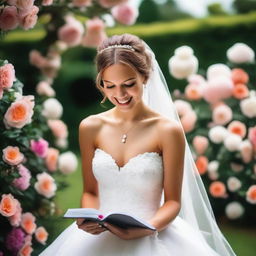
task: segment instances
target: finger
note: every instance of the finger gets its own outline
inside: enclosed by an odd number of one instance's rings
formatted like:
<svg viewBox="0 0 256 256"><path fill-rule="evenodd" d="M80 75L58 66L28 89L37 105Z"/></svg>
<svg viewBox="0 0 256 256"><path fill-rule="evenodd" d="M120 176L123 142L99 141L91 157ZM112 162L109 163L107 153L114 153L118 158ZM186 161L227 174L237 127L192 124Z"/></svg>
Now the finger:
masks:
<svg viewBox="0 0 256 256"><path fill-rule="evenodd" d="M86 219L82 218L77 218L76 223L77 225L81 225L84 221Z"/></svg>
<svg viewBox="0 0 256 256"><path fill-rule="evenodd" d="M121 236L127 232L123 229L111 224L107 223L105 223L105 227L109 229L109 231L110 231L116 235Z"/></svg>

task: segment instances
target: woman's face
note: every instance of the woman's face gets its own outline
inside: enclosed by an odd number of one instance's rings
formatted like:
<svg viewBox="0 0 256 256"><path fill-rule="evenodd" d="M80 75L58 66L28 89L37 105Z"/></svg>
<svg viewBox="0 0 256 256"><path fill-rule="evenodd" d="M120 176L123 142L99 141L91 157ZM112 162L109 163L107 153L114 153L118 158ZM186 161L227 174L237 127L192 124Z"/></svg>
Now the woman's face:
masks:
<svg viewBox="0 0 256 256"><path fill-rule="evenodd" d="M103 91L107 97L114 105L123 110L127 110L133 108L136 104L142 100L144 78L137 72L127 65L121 64L114 64L105 69L102 75L103 87Z"/></svg>

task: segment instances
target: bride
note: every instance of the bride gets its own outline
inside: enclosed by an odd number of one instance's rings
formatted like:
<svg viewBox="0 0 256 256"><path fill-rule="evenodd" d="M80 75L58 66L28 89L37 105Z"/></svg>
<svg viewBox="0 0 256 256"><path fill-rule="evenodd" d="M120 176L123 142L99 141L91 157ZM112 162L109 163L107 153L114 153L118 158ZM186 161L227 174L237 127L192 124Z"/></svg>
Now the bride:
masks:
<svg viewBox="0 0 256 256"><path fill-rule="evenodd" d="M85 118L79 125L79 139L82 163L83 183L84 188L81 200L81 207L99 209L105 213L114 211L131 213L143 219L156 228L156 231L140 228L123 229L106 222L102 225L92 222L85 223L82 219L78 219L59 235L57 239L39 255L53 255L98 256L151 256L219 255L223 256L235 254L217 226L208 198L195 165L163 76L152 51L142 40L133 35L125 34L110 37L99 46L96 61L98 72L95 84L104 96L103 102L107 99L114 105L113 109Z"/></svg>

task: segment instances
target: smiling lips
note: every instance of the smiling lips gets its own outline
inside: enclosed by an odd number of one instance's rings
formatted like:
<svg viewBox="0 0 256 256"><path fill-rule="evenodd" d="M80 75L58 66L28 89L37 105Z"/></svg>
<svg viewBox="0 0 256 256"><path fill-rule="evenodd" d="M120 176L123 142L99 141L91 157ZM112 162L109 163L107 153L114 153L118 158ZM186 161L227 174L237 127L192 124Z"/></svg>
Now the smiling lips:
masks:
<svg viewBox="0 0 256 256"><path fill-rule="evenodd" d="M123 105L128 105L130 102L132 98L131 96L129 99L125 100L119 100L115 98L118 103L118 104Z"/></svg>

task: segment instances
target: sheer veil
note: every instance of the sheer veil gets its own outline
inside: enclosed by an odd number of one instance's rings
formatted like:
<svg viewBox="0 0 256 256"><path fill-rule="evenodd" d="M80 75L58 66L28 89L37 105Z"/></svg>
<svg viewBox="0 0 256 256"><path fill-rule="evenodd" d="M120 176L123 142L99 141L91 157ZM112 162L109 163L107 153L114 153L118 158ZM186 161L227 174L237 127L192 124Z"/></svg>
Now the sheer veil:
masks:
<svg viewBox="0 0 256 256"><path fill-rule="evenodd" d="M182 189L182 193L181 210L179 214L180 217L191 225L194 229L199 230L204 239L212 249L222 256L236 255L221 232L216 222L208 197L199 173L197 169L188 144L187 139L186 141L184 164L184 171ZM146 43L146 50L151 56L153 69L147 83L144 88L143 96L143 100L150 108L168 118L180 122L180 120L171 97L167 84L153 52ZM164 199L162 193L162 204Z"/></svg>

